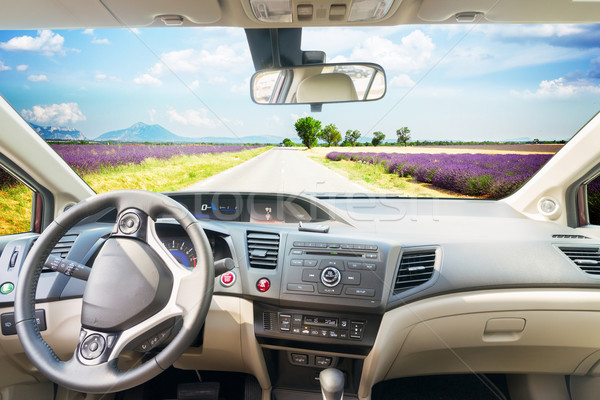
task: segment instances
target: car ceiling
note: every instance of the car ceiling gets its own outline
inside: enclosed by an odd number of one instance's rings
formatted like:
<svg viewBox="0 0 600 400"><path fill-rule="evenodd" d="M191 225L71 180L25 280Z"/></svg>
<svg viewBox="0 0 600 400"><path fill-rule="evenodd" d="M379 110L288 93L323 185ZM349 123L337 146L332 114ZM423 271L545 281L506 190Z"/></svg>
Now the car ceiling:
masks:
<svg viewBox="0 0 600 400"><path fill-rule="evenodd" d="M312 5L315 12L311 19L298 22L295 10L291 23L278 23L261 22L254 16L249 0L34 0L7 0L2 2L2 11L0 15L0 29L67 29L71 28L164 27L161 16L181 16L183 26L233 26L247 28L287 28L307 26L350 26L455 23L466 23L457 21L462 14L479 13L472 23L550 23L558 22L589 23L598 21L600 14L600 1L542 0L395 0L386 15L377 22L347 22L347 15L341 19L331 19L328 11L332 5L349 4L354 0L290 0L294 11L298 5Z"/></svg>

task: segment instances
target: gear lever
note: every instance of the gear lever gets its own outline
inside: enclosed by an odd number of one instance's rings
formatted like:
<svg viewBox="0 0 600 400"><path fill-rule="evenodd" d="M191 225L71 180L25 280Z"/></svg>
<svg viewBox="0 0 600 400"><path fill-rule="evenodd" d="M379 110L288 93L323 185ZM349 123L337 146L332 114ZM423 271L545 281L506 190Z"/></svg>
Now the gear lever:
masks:
<svg viewBox="0 0 600 400"><path fill-rule="evenodd" d="M324 400L343 400L344 382L344 377L343 373L339 370L334 368L329 368L320 372L319 376L321 388L322 395Z"/></svg>

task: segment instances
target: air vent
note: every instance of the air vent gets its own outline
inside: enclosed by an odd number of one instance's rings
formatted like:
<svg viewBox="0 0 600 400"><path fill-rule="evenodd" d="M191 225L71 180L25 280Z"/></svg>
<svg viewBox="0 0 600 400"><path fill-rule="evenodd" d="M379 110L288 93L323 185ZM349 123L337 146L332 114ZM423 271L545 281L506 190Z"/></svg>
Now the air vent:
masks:
<svg viewBox="0 0 600 400"><path fill-rule="evenodd" d="M265 269L275 269L277 265L279 246L279 235L274 233L254 232L249 231L247 234L247 244L249 257L250 267Z"/></svg>
<svg viewBox="0 0 600 400"><path fill-rule="evenodd" d="M589 239L591 238L582 235L578 235L560 234L555 234L551 236L553 237L551 238L566 239Z"/></svg>
<svg viewBox="0 0 600 400"><path fill-rule="evenodd" d="M74 234L66 235L62 237L50 253L52 255L59 256L62 258L66 258L72 247L78 235Z"/></svg>
<svg viewBox="0 0 600 400"><path fill-rule="evenodd" d="M270 312L267 311L263 312L263 328L265 331L269 331L273 330L274 323L276 316L275 312Z"/></svg>
<svg viewBox="0 0 600 400"><path fill-rule="evenodd" d="M426 250L428 251L407 252L403 254L396 279L394 289L394 294L398 294L405 291L423 284L430 280L433 274L436 254L435 255L435 250Z"/></svg>
<svg viewBox="0 0 600 400"><path fill-rule="evenodd" d="M600 248L592 248L586 247L582 248L564 247L560 247L560 250L585 272L589 274L600 275Z"/></svg>

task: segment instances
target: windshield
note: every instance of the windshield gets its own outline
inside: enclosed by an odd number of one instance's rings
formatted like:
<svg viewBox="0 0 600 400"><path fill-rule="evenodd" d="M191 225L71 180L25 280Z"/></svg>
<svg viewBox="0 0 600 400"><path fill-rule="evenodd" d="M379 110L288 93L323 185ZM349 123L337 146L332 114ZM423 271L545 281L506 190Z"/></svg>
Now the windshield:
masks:
<svg viewBox="0 0 600 400"><path fill-rule="evenodd" d="M14 108L96 192L133 187L156 191L195 190L251 191L305 193L391 193L407 196L501 199L518 189L598 111L600 65L596 25L441 25L364 28L303 28L302 50L324 50L328 62L375 62L386 70L387 92L383 100L358 103L324 104L321 112L312 112L308 105L256 105L250 98L250 78L255 71L244 30L236 28L175 28L149 29L0 31L0 92Z"/></svg>

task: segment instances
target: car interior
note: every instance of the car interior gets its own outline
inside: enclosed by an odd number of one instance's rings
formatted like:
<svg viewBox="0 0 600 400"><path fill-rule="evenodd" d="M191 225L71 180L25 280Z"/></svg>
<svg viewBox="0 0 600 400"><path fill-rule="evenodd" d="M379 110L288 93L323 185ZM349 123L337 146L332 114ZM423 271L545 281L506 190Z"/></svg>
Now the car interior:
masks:
<svg viewBox="0 0 600 400"><path fill-rule="evenodd" d="M348 399L493 399L576 400L597 398L600 391L600 230L590 222L586 187L600 174L600 117L595 116L519 190L502 200L414 198L368 194L257 192L219 191L177 191L162 194L130 190L97 194L49 147L6 100L0 97L0 165L34 191L31 232L0 236L0 281L15 286L0 296L0 395L2 399ZM363 90L359 96L343 64L322 74L327 55L318 49L301 49L302 28L410 25L592 23L600 22L600 2L561 0L168 0L59 0L7 0L0 7L0 29L40 29L230 27L244 29L256 73L271 76L266 98L256 85L251 91L256 104L307 103L314 112L328 102L375 100ZM371 83L386 76L377 65L371 73L358 76Z"/></svg>

